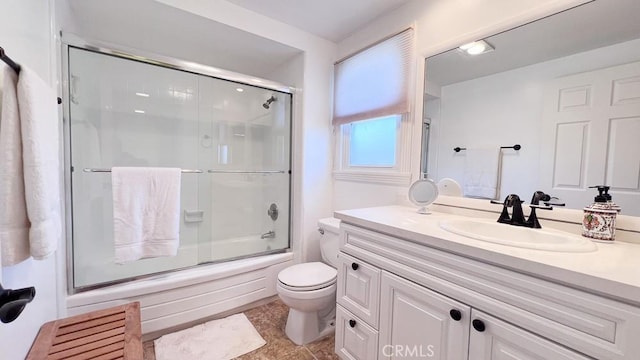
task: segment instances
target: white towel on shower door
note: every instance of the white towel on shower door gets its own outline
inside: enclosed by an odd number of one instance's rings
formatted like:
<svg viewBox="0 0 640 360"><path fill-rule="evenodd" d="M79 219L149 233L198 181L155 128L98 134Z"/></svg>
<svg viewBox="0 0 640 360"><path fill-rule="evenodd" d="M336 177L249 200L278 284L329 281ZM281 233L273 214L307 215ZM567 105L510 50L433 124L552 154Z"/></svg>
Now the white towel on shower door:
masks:
<svg viewBox="0 0 640 360"><path fill-rule="evenodd" d="M498 180L500 148L480 148L476 149L470 148L466 150L465 157L464 180L464 195L468 197L493 199L496 197Z"/></svg>
<svg viewBox="0 0 640 360"><path fill-rule="evenodd" d="M115 254L115 262L120 264L137 260L143 258L177 255L179 244L181 168L157 168L113 167L112 172L113 206Z"/></svg>

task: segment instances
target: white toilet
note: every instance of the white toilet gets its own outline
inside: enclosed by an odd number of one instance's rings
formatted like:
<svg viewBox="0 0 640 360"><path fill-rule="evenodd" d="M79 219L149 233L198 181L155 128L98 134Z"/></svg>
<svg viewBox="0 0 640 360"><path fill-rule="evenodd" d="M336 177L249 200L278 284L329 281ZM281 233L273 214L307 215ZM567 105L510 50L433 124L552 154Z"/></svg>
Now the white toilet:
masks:
<svg viewBox="0 0 640 360"><path fill-rule="evenodd" d="M281 271L278 275L277 292L282 301L290 308L287 320L285 332L294 343L301 345L308 343L332 333L335 329L336 291L338 244L338 237L340 220L333 218L326 218L318 221L319 230L321 234L320 244L323 262L312 262L293 265Z"/></svg>

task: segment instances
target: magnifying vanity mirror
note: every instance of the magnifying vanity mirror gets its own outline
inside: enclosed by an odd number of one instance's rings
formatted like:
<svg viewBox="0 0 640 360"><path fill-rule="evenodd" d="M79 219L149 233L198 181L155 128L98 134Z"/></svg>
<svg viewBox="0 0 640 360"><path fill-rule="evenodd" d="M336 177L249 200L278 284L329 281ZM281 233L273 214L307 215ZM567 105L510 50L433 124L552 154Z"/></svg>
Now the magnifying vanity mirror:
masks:
<svg viewBox="0 0 640 360"><path fill-rule="evenodd" d="M427 210L427 206L434 202L437 198L439 193L437 185L433 181L429 179L422 179L413 183L409 190L408 195L409 199L414 205L419 206L418 213L423 214L429 214L429 211Z"/></svg>
<svg viewBox="0 0 640 360"><path fill-rule="evenodd" d="M520 151L509 149L499 151L501 165L497 193L504 195L515 193L527 198L537 189L558 198L570 208L580 209L593 201L594 193L588 186L604 184L611 186L612 199L622 207L622 214L640 216L640 20L640 0L597 0L484 39L490 51L473 56L465 49L457 48L426 59L423 119L429 130L428 136L423 136L422 172L436 181L449 177L465 185L465 161L468 151L455 152L453 148L499 148L507 145L522 144Z"/></svg>

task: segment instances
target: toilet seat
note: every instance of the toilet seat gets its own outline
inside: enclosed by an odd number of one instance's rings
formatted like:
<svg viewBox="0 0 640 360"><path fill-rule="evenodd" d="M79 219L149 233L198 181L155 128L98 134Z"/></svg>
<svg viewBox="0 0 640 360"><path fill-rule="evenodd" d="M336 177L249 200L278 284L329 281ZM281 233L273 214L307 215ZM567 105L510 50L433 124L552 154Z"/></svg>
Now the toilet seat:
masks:
<svg viewBox="0 0 640 360"><path fill-rule="evenodd" d="M311 262L294 265L283 270L278 275L278 279L279 285L291 291L309 291L316 290L330 286L336 283L337 275L337 270L321 262Z"/></svg>
<svg viewBox="0 0 640 360"><path fill-rule="evenodd" d="M287 290L297 292L305 292L318 290L326 288L332 286L336 284L336 280L334 280L327 283L314 286L302 287L297 287L288 285L280 281L278 281L278 286Z"/></svg>

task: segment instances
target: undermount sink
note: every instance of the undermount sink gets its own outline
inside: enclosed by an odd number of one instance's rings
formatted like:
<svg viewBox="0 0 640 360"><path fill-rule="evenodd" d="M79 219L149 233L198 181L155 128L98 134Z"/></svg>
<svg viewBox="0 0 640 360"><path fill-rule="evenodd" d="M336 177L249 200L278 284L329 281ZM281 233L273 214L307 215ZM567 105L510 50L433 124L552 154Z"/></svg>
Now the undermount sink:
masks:
<svg viewBox="0 0 640 360"><path fill-rule="evenodd" d="M597 250L596 245L590 240L577 235L553 229L534 229L503 224L487 220L465 219L451 219L447 220L441 220L439 224L441 228L452 233L478 240L510 246L515 247L549 251L556 252L589 252Z"/></svg>

